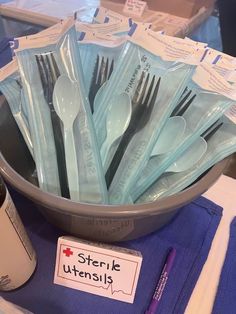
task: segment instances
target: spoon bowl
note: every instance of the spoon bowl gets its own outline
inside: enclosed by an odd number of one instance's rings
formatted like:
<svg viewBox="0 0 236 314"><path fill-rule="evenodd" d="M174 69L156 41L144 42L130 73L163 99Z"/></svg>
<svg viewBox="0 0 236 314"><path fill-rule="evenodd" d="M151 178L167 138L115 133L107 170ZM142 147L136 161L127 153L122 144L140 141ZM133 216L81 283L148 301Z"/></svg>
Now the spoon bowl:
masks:
<svg viewBox="0 0 236 314"><path fill-rule="evenodd" d="M181 140L184 133L186 127L186 123L185 119L181 116L174 116L169 118L168 118L166 123L163 128L153 149L150 157L153 157L159 155L168 153L172 151L177 147ZM172 139L171 144L170 146L170 139Z"/></svg>
<svg viewBox="0 0 236 314"><path fill-rule="evenodd" d="M171 165L165 172L182 172L187 170L196 164L202 157L205 153L207 149L207 143L204 138L200 137L193 143L193 144L189 146L177 160L173 163Z"/></svg>
<svg viewBox="0 0 236 314"><path fill-rule="evenodd" d="M119 137L123 135L127 128L131 119L132 107L130 98L127 92L113 98L112 102L107 114L106 121L106 127L107 135L105 140L101 148L101 155L103 166L105 165L108 156L109 150L112 145Z"/></svg>

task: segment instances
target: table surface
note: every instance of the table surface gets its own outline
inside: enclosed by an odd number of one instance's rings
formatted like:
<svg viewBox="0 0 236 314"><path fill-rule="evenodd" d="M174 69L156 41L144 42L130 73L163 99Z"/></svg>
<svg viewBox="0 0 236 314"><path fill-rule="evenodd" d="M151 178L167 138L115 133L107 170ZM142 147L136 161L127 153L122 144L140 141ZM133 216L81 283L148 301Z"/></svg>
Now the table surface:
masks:
<svg viewBox="0 0 236 314"><path fill-rule="evenodd" d="M218 204L224 208L223 215L216 233L206 262L203 268L191 297L186 308L185 314L200 314L198 313L210 314L212 309L222 266L224 262L229 236L229 229L230 223L233 217L236 216L236 196L234 192L236 189L236 180L226 176L221 176L214 186L207 191L204 196ZM34 212L34 222L32 225L32 214L28 214L25 216L24 223L28 231L36 237L39 244L40 252L44 252L44 249L50 240L55 250L57 238L61 235L60 231L52 226L48 229L48 224L40 214ZM37 302L37 298L31 300L29 299L24 300L26 305L33 302ZM56 304L50 304L54 314L58 311ZM45 276L49 276L52 280L53 274L46 273ZM7 0L0 0L0 4L3 3L10 2ZM85 293L84 298L90 298L90 295ZM17 303L17 292L16 297L11 299ZM67 294L71 294L71 289L68 288ZM39 260L43 260L42 255ZM44 300L45 304L47 304L47 300Z"/></svg>
<svg viewBox="0 0 236 314"><path fill-rule="evenodd" d="M136 295L134 305L116 301L63 287L53 284L54 269L57 238L65 233L48 223L35 208L35 205L29 201L22 200L20 195L13 193L13 199L17 205L22 203L25 208L21 208L20 214L38 255L38 265L35 273L27 284L15 291L7 293L0 293L7 300L24 307L30 310L34 309L34 314L58 314L77 314L80 306L80 314L99 314L126 313L133 314L142 313L142 311L137 311L147 306L149 298L153 291L153 287L150 287L150 283L154 280L149 280L151 275L148 269L149 265L159 261L152 260L153 258L158 259L158 254L150 256L151 248L155 247L160 236L159 231L146 237L125 243L119 245L122 246L142 250L144 267L143 265L141 283L142 289L140 289L140 284ZM225 176L221 176L217 183L206 192L205 197L224 207L223 214L213 240L209 254L201 272L197 276L198 279L185 311L185 314L200 314L198 313L210 314L213 306L219 278L224 259L226 252L229 235L229 228L231 220L236 214L236 209L234 206L236 199L234 192L236 188L236 180ZM176 285L183 273L179 275L175 274ZM159 247L165 246L165 239L163 243L164 234ZM56 304L57 295L62 299ZM193 211L188 218L195 220L198 218L190 217ZM46 290L38 293L38 289ZM154 273L156 269L151 266ZM145 292L139 291L145 288ZM110 311L114 306L114 311ZM185 214L189 211L185 210Z"/></svg>
<svg viewBox="0 0 236 314"><path fill-rule="evenodd" d="M223 265L228 243L229 238L230 224L232 220L236 215L236 179L223 175L219 179L204 195L204 196L223 207L223 216L214 238L211 249L209 253L208 258L204 266L187 307L185 314L197 314L202 313L206 314L211 313L219 279L221 270Z"/></svg>

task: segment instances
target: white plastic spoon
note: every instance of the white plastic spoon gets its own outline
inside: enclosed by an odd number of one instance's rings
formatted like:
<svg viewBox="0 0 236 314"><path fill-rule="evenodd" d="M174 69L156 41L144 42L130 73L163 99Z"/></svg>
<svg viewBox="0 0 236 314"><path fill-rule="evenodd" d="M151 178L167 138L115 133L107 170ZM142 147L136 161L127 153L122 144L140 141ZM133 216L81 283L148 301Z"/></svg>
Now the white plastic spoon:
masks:
<svg viewBox="0 0 236 314"><path fill-rule="evenodd" d="M188 170L190 168L196 164L202 157L205 153L207 149L207 143L204 138L200 137L193 143L193 144L189 146L177 160L173 163L170 166L165 172L180 172Z"/></svg>
<svg viewBox="0 0 236 314"><path fill-rule="evenodd" d="M169 117L161 132L153 149L150 157L153 157L161 154L165 154L170 152L172 151L177 147L181 140L184 133L186 127L186 123L185 119L181 116L179 116Z"/></svg>
<svg viewBox="0 0 236 314"><path fill-rule="evenodd" d="M64 128L64 141L65 149L66 165L68 180L70 195L71 199L75 201L79 201L79 179L77 158L74 139L73 129L73 125L76 118L79 112L80 106L79 100L80 98L79 91L76 83L72 82L68 76L61 75L56 82L53 93L53 104L56 112L63 124Z"/></svg>
<svg viewBox="0 0 236 314"><path fill-rule="evenodd" d="M106 118L106 126L107 136L101 148L101 156L103 167L106 163L106 162L111 145L125 132L129 124L131 116L132 110L132 106L130 98L127 93L123 93L114 98L113 99Z"/></svg>

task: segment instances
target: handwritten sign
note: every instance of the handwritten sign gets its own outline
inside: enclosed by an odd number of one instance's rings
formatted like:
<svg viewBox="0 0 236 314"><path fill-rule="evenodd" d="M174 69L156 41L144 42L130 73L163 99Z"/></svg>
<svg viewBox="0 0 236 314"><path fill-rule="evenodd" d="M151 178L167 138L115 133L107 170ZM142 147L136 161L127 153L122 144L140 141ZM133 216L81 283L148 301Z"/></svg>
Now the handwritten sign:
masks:
<svg viewBox="0 0 236 314"><path fill-rule="evenodd" d="M124 5L123 11L124 13L136 16L141 17L144 11L147 7L147 2L139 0L126 0L125 7Z"/></svg>
<svg viewBox="0 0 236 314"><path fill-rule="evenodd" d="M91 243L91 242L71 237L61 237L58 239L56 263L54 278L54 283L79 290L106 297L130 303L133 303L142 261L142 257L139 252L131 250L98 243Z"/></svg>

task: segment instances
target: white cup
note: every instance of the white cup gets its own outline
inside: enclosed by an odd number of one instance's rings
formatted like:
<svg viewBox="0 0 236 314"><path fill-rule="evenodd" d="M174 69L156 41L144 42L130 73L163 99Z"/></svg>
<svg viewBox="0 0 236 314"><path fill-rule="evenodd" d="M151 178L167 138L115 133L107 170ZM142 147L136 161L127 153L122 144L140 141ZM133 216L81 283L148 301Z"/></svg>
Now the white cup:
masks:
<svg viewBox="0 0 236 314"><path fill-rule="evenodd" d="M34 271L36 266L36 255L31 243L26 233L25 229L7 190L5 201L0 209L0 291L7 291L15 289L22 285L30 278Z"/></svg>

